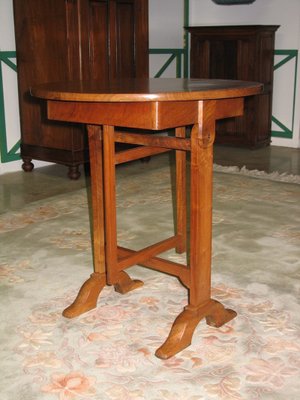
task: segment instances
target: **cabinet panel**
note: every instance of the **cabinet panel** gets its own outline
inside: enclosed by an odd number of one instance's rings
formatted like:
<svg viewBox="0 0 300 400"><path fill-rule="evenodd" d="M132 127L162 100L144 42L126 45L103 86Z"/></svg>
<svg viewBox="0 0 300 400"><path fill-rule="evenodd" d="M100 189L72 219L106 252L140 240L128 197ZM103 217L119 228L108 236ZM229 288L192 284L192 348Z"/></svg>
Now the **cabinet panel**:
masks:
<svg viewBox="0 0 300 400"><path fill-rule="evenodd" d="M135 13L134 6L134 2L129 0L125 1L118 0L116 6L117 29L116 36L116 44L117 72L117 76L122 77L136 77L135 54L134 48L135 46L135 28L134 17Z"/></svg>
<svg viewBox="0 0 300 400"><path fill-rule="evenodd" d="M33 146L47 148L49 154L53 148L69 150L82 148L83 139L78 134L79 128L71 125L65 126L56 122L47 120L45 109L38 100L32 98L28 91L29 87L37 83L55 81L59 79L66 80L75 73L67 51L68 47L69 37L74 26L66 24L67 16L70 12L63 2L57 0L47 2L14 0L14 8L17 58L18 68L18 78L21 127L22 132L21 149L22 157L31 157L26 151ZM70 164L70 158L66 163Z"/></svg>
<svg viewBox="0 0 300 400"><path fill-rule="evenodd" d="M247 25L243 26L226 26L192 27L187 28L191 34L190 73L192 78L233 79L262 82L264 86L263 94L250 98L245 99L245 111L243 117L218 121L217 128L216 142L222 144L228 144L253 148L270 144L271 127L272 88L273 82L274 44L275 32L279 26L256 25L252 26Z"/></svg>
<svg viewBox="0 0 300 400"><path fill-rule="evenodd" d="M210 78L214 77L216 79L235 79L237 76L237 54L238 40L228 40L224 41L220 40L216 40L210 43L209 54L209 67L210 65L209 74ZM226 58L227 62L222 61Z"/></svg>
<svg viewBox="0 0 300 400"><path fill-rule="evenodd" d="M93 79L109 79L110 76L109 71L109 60L108 56L109 52L109 3L106 1L94 0L92 1L88 1L88 22L84 27L89 31L85 33L88 40L88 49L89 55L86 62L89 62L90 76Z"/></svg>
<svg viewBox="0 0 300 400"><path fill-rule="evenodd" d="M77 1L71 0L66 0L65 2L66 18L66 22L67 42L63 44L63 51L67 52L68 70L68 79L81 79L83 74L82 70L81 55L80 41L81 43L80 26L80 22L79 18ZM74 62L74 60L81 60L78 62Z"/></svg>
<svg viewBox="0 0 300 400"><path fill-rule="evenodd" d="M85 135L80 125L65 124L47 120L44 102L32 98L28 92L29 87L44 82L80 79L112 79L121 77L148 76L148 0L13 0L18 71L18 79L21 126L21 155L24 161L23 167L27 172L33 168L32 159L37 159L65 164L71 167L73 179L79 177L78 165L88 160Z"/></svg>

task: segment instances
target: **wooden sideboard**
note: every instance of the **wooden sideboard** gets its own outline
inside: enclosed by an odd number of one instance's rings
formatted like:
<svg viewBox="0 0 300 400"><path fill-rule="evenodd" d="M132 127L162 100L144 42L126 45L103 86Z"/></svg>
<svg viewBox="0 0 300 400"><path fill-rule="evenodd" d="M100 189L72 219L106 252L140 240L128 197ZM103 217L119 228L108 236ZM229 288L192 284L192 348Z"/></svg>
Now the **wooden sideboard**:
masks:
<svg viewBox="0 0 300 400"><path fill-rule="evenodd" d="M69 177L76 180L80 175L78 166L88 160L86 139L81 126L50 121L46 118L46 111L38 99L33 99L29 94L28 89L36 84L48 82L78 80L148 77L148 0L13 0L17 57L21 131L21 156L23 160L23 169L30 172L33 168L33 159L63 164L69 167Z"/></svg>
<svg viewBox="0 0 300 400"><path fill-rule="evenodd" d="M230 145L243 146L254 148L269 145L271 138L271 123L273 79L274 47L275 31L280 27L276 25L244 25L242 26L198 26L185 28L191 33L190 68L190 74L191 78L235 79L249 81L256 81L264 84L264 92L259 95L247 98L245 102L245 112L243 116L217 122L217 128L216 143Z"/></svg>

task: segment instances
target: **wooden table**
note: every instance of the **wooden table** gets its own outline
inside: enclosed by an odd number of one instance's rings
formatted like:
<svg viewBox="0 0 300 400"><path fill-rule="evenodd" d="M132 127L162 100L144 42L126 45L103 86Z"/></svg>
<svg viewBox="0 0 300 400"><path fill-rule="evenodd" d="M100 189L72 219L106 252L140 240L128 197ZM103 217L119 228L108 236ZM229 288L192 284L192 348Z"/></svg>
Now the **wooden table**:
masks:
<svg viewBox="0 0 300 400"><path fill-rule="evenodd" d="M138 264L176 276L189 290L188 304L175 320L167 339L156 352L156 356L166 359L190 345L195 327L204 316L208 325L219 327L235 317L236 313L211 298L212 195L213 146L215 135L215 124L217 119L239 116L243 114L244 97L260 93L263 89L261 84L252 82L211 80L173 79L132 79L109 82L73 82L40 85L31 89L31 95L47 100L48 118L56 120L83 123L87 125L89 143L92 191L94 272L81 288L75 300L63 313L65 317L72 318L96 307L99 294L105 285L114 285L115 290L123 294L143 285L141 281L131 279L125 271L130 266ZM164 152L176 150L176 224L175 235L138 251L118 247L117 240L115 170L116 164ZM189 150L191 159L190 210L190 261L188 266L162 259L156 255L173 248L179 253L185 252L187 240L186 225L186 154ZM115 153L115 142L135 144L139 147ZM147 133L131 133L115 130L115 126L151 131ZM175 128L175 136L161 136L154 131ZM192 126L190 137L186 137L186 126Z"/></svg>

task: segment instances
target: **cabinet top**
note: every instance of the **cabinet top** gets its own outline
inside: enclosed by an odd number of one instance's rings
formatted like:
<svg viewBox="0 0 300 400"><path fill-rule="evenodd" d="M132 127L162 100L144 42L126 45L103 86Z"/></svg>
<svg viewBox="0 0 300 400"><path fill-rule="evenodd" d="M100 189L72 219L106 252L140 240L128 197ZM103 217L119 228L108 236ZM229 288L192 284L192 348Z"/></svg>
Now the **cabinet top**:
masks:
<svg viewBox="0 0 300 400"><path fill-rule="evenodd" d="M263 85L259 83L233 80L191 79L163 78L153 79L123 79L111 81L81 81L50 83L32 87L30 91L33 96L51 100L75 101L88 102L144 102L167 101L179 101L198 100L230 98L247 96L261 93L263 89Z"/></svg>
<svg viewBox="0 0 300 400"><path fill-rule="evenodd" d="M268 31L275 32L281 25L208 25L210 26L204 25L200 25L198 26L188 26L184 28L192 33L217 33L228 32L233 33L231 32L253 33Z"/></svg>

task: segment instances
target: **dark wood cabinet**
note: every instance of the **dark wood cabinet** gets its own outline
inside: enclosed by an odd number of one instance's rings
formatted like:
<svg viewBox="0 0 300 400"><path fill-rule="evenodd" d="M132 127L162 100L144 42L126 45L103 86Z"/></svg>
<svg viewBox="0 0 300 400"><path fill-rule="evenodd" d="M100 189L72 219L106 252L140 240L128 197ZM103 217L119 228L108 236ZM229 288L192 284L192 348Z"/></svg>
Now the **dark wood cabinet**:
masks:
<svg viewBox="0 0 300 400"><path fill-rule="evenodd" d="M216 143L241 146L246 146L252 148L268 145L271 139L271 122L273 78L274 46L275 32L279 26L261 25L246 25L242 26L228 26L188 27L187 29L191 34L190 67L190 78L234 79L260 82L264 84L264 92L260 95L250 97L245 100L245 112L243 116L217 122L217 128Z"/></svg>
<svg viewBox="0 0 300 400"><path fill-rule="evenodd" d="M21 130L21 156L24 162L23 169L29 172L33 167L32 160L34 159L59 163L69 166L69 176L74 179L80 177L78 166L87 161L87 147L83 128L78 125L65 124L47 120L42 102L32 98L27 90L38 83L73 80L102 79L108 80L125 77L148 77L148 0L14 0L14 13L17 59Z"/></svg>

